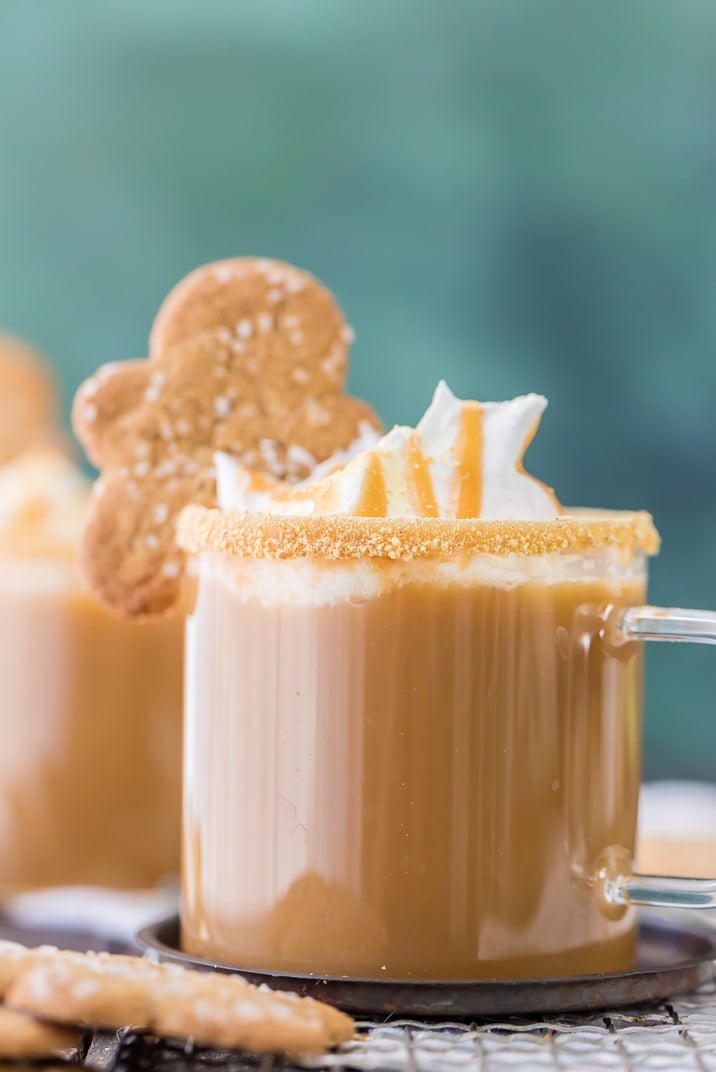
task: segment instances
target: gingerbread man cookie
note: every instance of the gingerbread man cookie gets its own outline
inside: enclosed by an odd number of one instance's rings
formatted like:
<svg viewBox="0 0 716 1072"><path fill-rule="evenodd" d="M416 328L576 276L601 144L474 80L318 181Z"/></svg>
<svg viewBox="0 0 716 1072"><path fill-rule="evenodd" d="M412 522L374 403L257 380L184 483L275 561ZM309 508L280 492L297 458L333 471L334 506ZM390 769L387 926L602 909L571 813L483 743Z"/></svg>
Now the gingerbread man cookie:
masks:
<svg viewBox="0 0 716 1072"><path fill-rule="evenodd" d="M100 470L82 548L83 571L94 594L126 616L160 615L178 605L184 560L174 538L174 520L186 504L216 505L215 452L226 452L251 469L293 482L306 478L317 463L350 446L367 426L380 430L379 420L366 404L342 393L352 335L333 296L309 274L282 262L242 257L201 267L182 280L163 302L150 334L149 358L104 366L78 390L73 411L74 428L90 459Z"/></svg>

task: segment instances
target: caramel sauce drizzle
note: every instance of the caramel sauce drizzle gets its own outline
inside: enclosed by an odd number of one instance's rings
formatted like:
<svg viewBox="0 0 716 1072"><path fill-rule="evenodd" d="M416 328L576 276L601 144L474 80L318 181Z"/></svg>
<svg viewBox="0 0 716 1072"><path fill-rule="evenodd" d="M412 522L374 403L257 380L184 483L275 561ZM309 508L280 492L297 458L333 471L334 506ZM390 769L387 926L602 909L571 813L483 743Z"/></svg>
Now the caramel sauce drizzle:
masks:
<svg viewBox="0 0 716 1072"><path fill-rule="evenodd" d="M379 457L375 456L370 459L370 464L366 471L362 488L361 497L355 512L356 516L367 517L387 517L387 495L385 478L381 462Z"/></svg>
<svg viewBox="0 0 716 1072"><path fill-rule="evenodd" d="M420 446L418 434L414 431L409 438L406 448L406 468L408 489L417 516L428 517L438 517L439 513L431 476L427 460Z"/></svg>
<svg viewBox="0 0 716 1072"><path fill-rule="evenodd" d="M457 444L456 482L457 500L456 518L480 518L482 504L484 435L483 430L483 411L479 403L465 402L461 410L460 429Z"/></svg>
<svg viewBox="0 0 716 1072"><path fill-rule="evenodd" d="M481 517L483 495L483 462L484 442L483 407L477 402L464 402L461 407L459 427L455 447L455 470L453 480L453 500L456 505L455 517L460 519ZM421 445L419 433L415 429L409 436L404 450L403 463L407 489L416 517L438 518L440 514L429 463ZM385 473L380 454L374 451L368 459L359 498L354 514L359 517L388 517L388 497ZM252 475L252 490L272 490L281 498L291 499L296 497L289 488L282 494L274 488L276 482L254 471ZM319 486L312 497L324 508L331 505L334 488L328 487L324 489ZM525 441L524 450L530 444L538 425L537 420ZM524 474L521 458L517 463L518 470Z"/></svg>

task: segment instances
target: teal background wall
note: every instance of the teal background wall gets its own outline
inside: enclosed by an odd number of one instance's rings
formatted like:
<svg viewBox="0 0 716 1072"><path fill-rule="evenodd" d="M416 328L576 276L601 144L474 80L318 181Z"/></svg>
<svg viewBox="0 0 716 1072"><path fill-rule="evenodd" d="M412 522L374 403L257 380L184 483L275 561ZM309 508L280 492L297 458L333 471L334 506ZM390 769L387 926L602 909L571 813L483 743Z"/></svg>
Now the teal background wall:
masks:
<svg viewBox="0 0 716 1072"><path fill-rule="evenodd" d="M100 362L143 354L150 321L164 293L185 271L208 259L244 252L280 256L312 269L337 293L357 330L350 387L379 407L388 423L418 419L440 375L460 394L497 399L532 389L547 393L551 404L529 458L530 468L554 486L563 502L651 509L664 536L664 549L653 570L653 601L716 607L716 6L709 0L523 0L201 0L2 0L0 7L0 325L30 337L54 358L68 403L75 385ZM647 700L647 774L716 775L716 661L711 650L660 648L649 652Z"/></svg>

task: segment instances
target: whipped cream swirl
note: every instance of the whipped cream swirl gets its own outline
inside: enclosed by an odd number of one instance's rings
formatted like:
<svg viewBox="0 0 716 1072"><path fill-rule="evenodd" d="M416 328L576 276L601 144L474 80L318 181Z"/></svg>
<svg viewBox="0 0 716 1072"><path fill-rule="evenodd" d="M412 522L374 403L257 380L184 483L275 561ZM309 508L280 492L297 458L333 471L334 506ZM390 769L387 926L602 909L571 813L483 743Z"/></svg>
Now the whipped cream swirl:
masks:
<svg viewBox="0 0 716 1072"><path fill-rule="evenodd" d="M89 482L67 456L58 451L38 448L24 453L0 469L0 555L8 554L20 557L75 555L83 524L89 495Z"/></svg>
<svg viewBox="0 0 716 1072"><path fill-rule="evenodd" d="M246 468L228 454L216 455L219 507L232 511L303 516L335 514L353 516L412 518L428 517L533 520L550 520L562 511L551 489L525 472L521 460L536 431L547 402L542 395L530 394L499 403L460 400L440 381L431 404L416 427L397 426L380 439L372 429L365 429L349 451L320 464L306 480L292 485Z"/></svg>

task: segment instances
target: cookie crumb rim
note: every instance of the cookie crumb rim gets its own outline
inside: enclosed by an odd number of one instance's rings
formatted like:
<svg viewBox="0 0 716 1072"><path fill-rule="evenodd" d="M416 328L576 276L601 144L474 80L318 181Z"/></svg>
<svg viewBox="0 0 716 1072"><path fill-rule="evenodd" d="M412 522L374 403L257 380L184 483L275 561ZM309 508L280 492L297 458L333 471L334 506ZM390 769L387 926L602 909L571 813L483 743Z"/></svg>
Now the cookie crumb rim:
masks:
<svg viewBox="0 0 716 1072"><path fill-rule="evenodd" d="M438 559L463 554L520 555L567 554L609 548L656 555L661 541L649 512L574 509L547 521L420 518L416 519L352 517L340 515L294 516L240 513L207 508L194 504L184 508L177 521L177 538L180 548L193 556L209 550L251 559L319 558L341 560L376 558L397 560Z"/></svg>

